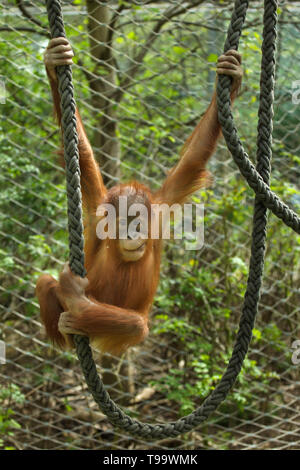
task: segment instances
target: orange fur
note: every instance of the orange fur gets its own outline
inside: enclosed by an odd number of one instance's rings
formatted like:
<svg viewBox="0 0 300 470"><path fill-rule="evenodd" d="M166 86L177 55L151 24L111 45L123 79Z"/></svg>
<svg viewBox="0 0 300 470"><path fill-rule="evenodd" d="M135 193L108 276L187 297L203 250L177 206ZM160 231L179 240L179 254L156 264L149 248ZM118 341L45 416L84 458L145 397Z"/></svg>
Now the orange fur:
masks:
<svg viewBox="0 0 300 470"><path fill-rule="evenodd" d="M55 343L61 347L65 347L66 343L65 339L62 334L58 330L58 322L60 315L64 310L58 299L57 294L57 289L58 283L52 276L48 275L42 275L38 280L36 288L36 294L38 298L40 306L41 315L41 319L45 327L46 333L49 338Z"/></svg>
<svg viewBox="0 0 300 470"><path fill-rule="evenodd" d="M137 198L142 199L148 208L153 203L162 202L170 204L184 202L186 198L196 190L209 184L211 178L206 168L206 163L214 151L220 131L214 94L211 104L183 148L180 161L171 171L161 189L153 195L150 189L134 181L128 184L118 185L109 190L105 188L99 168L95 160L77 109L76 111L83 201L85 209L85 255L87 275L90 284L82 292L76 288L76 279L71 273L63 272L57 282L50 276L42 276L37 283L37 294L40 304L42 321L45 325L48 336L59 345L63 347L68 343L58 329L58 322L62 311L72 312L73 327L89 336L93 343L104 351L109 351L116 354L123 352L128 347L138 343L144 339L148 331L148 316L159 280L162 241L147 239L145 252L142 258L137 261L126 262L121 258L118 246L118 240L109 239L103 240L98 239L96 233L97 219L96 212L98 205L106 201L115 205L119 195L125 195L130 205ZM49 76L58 123L62 122L57 83Z"/></svg>

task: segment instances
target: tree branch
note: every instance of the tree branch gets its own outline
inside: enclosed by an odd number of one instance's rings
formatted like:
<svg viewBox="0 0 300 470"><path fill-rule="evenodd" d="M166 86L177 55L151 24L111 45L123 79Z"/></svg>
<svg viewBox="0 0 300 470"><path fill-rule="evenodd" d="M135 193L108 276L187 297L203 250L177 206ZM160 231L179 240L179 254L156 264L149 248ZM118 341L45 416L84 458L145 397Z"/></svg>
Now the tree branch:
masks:
<svg viewBox="0 0 300 470"><path fill-rule="evenodd" d="M39 31L29 27L19 27L3 26L5 27L0 27L0 31L11 32L17 32L15 31L23 32L27 32L37 34L50 38L50 33L45 31Z"/></svg>
<svg viewBox="0 0 300 470"><path fill-rule="evenodd" d="M125 5L123 2L114 13L114 14L109 25L108 26L108 30L109 28L107 42L108 47L110 47L112 46L112 42L115 26L115 24L122 11L125 7Z"/></svg>
<svg viewBox="0 0 300 470"><path fill-rule="evenodd" d="M38 20L32 17L32 16L28 11L23 4L22 0L16 0L16 4L19 9L24 17L25 17L30 20L29 21L38 26L44 30L47 30L47 28Z"/></svg>
<svg viewBox="0 0 300 470"><path fill-rule="evenodd" d="M203 3L205 0L194 0L185 6L181 8L177 6L166 9L162 14L160 19L156 23L146 39L139 52L135 56L132 60L133 64L126 72L126 76L124 80L120 83L120 87L117 93L116 101L120 101L123 95L125 90L130 86L148 51L158 37L158 34L162 27L173 18L182 14L189 10L189 8L197 6Z"/></svg>
<svg viewBox="0 0 300 470"><path fill-rule="evenodd" d="M182 21L181 20L180 25L187 26L193 26L207 29L208 30L222 32L222 33L226 32L226 31L225 27L224 29L207 24L196 22Z"/></svg>

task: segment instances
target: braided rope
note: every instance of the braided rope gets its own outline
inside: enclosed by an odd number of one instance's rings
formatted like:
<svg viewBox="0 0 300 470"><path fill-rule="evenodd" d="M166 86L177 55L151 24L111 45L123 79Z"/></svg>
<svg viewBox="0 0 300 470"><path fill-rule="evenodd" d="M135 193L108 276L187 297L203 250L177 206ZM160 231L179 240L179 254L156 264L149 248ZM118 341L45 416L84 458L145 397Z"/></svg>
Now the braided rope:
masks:
<svg viewBox="0 0 300 470"><path fill-rule="evenodd" d="M71 270L76 274L84 277L86 273L84 266L84 245L81 196L80 175L78 144L78 139L76 127L76 119L75 114L76 106L74 98L74 90L72 82L72 70L70 65L57 67L57 74L61 101L64 155L66 170L67 196L68 218L69 244L69 262ZM61 12L61 6L59 1L46 0L49 24L52 38L61 37L66 37L63 20Z"/></svg>
<svg viewBox="0 0 300 470"><path fill-rule="evenodd" d="M272 122L273 113L272 108L274 84L276 29L277 19L277 0L265 0L263 54L262 60L261 91L259 113L257 167L253 166L239 141L230 108L230 77L221 76L218 83L218 99L219 117L225 139L235 161L255 193L251 255L247 287L236 341L226 370L219 383L198 409L175 422L154 425L141 422L128 416L111 399L98 375L87 336L74 336L77 353L87 384L96 402L112 423L133 435L155 439L170 437L192 430L206 420L224 399L233 385L240 371L251 340L252 330L257 312L264 261L267 215L268 208L299 234L300 228L300 220L269 188ZM80 179L76 131L75 106L70 66L58 67L59 86L63 116L64 146L65 150L70 236L70 266L73 272L85 276L83 250L83 241L81 215ZM248 0L236 0L224 50L237 49L248 6ZM52 37L65 36L60 4L60 0L46 0Z"/></svg>
<svg viewBox="0 0 300 470"><path fill-rule="evenodd" d="M257 199L261 200L268 209L269 209L288 226L298 233L300 233L300 217L285 204L280 199L274 192L270 190L269 186L251 162L239 139L236 127L233 118L230 103L230 78L224 76L220 78L218 85L218 97L219 119L227 146L231 153L235 162L250 186L255 192ZM223 50L233 49L237 49L249 2L248 0L237 0L235 4L234 11L225 46ZM262 71L263 77L266 81L269 70L272 66L267 59L268 51L263 51L265 54L265 59L262 64ZM264 20L268 21L269 17L268 13L269 9L268 3L265 3L265 11ZM262 138L262 132L258 131L258 138ZM265 81L261 81L262 87Z"/></svg>

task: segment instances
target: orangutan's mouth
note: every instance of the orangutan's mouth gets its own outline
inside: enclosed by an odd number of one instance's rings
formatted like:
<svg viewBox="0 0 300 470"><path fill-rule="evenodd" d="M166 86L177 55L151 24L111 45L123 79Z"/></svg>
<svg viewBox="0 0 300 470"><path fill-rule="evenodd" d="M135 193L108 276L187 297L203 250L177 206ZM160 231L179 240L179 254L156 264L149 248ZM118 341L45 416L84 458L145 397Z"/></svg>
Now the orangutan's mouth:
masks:
<svg viewBox="0 0 300 470"><path fill-rule="evenodd" d="M146 242L142 243L138 248L131 249L127 249L126 247L125 251L130 252L135 252L142 251L144 249L145 245Z"/></svg>

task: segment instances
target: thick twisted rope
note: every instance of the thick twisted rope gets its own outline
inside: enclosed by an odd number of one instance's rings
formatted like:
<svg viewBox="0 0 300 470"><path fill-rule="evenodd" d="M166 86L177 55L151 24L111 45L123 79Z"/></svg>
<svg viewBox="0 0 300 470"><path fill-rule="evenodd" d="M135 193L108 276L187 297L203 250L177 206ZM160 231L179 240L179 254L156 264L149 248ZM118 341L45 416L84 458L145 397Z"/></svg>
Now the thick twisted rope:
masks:
<svg viewBox="0 0 300 470"><path fill-rule="evenodd" d="M74 91L72 81L72 70L70 65L57 67L57 73L61 102L64 156L66 167L67 198L68 216L69 246L69 262L71 270L76 274L84 277L86 273L84 266L84 245L80 178L79 156L78 149L78 139L76 127L76 119L75 114L76 106L74 98ZM59 1L46 0L49 24L52 38L61 37L66 37L61 10L61 6Z"/></svg>
<svg viewBox="0 0 300 470"><path fill-rule="evenodd" d="M239 139L236 127L233 118L230 103L230 78L222 76L218 83L218 99L219 119L227 146L231 153L235 162L239 168L241 173L246 179L249 185L255 192L256 198L262 201L265 206L269 209L288 226L298 233L300 233L300 217L293 211L270 189L268 184L263 177L251 162ZM248 0L236 0L232 17L225 44L224 50L233 49L237 49L249 2ZM265 49L265 57L262 64L262 75L266 81L269 70L272 66L268 61L268 53ZM268 21L271 18L269 2L265 2L265 10L264 21ZM261 139L263 134L259 129L258 139ZM260 86L264 86L264 81L262 81ZM261 107L259 111L259 116L262 111ZM274 38L274 43L276 42L276 38Z"/></svg>
<svg viewBox="0 0 300 470"><path fill-rule="evenodd" d="M248 283L237 336L232 355L226 370L219 383L198 409L181 419L165 424L151 424L143 423L127 415L111 400L97 372L87 337L75 336L76 350L87 384L96 402L112 423L132 434L147 438L156 439L174 436L192 430L206 420L225 398L235 381L240 371L251 340L252 330L256 316L263 270L267 217L266 212L268 208L294 230L299 232L299 219L269 188L270 163L271 153L272 111L274 80L277 0L265 0L264 33L261 84L261 98L259 112L257 168L251 164L237 136L230 109L230 79L224 76L220 78L218 86L218 96L219 118L227 144L242 173L256 193L253 223L253 236ZM64 143L68 186L68 210L70 221L70 267L74 273L85 276L82 233L79 168L76 131L75 108L70 67L59 67L59 87L62 99ZM224 50L237 49L249 1L236 0ZM47 0L47 7L52 37L65 36L59 0Z"/></svg>

